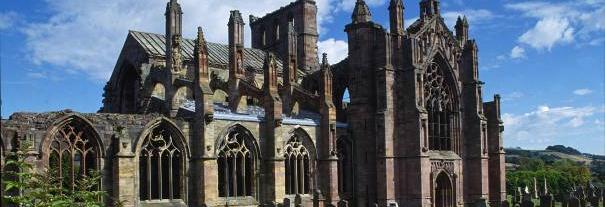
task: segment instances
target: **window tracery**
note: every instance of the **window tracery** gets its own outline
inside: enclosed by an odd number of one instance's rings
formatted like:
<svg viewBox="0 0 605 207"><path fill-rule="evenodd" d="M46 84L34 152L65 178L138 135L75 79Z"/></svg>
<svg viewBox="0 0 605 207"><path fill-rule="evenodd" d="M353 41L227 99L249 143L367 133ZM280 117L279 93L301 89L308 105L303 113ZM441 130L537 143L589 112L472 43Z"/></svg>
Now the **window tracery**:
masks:
<svg viewBox="0 0 605 207"><path fill-rule="evenodd" d="M88 175L94 170L99 170L100 161L99 156L100 148L93 131L87 125L76 120L71 120L59 128L52 136L49 145L49 154L48 161L51 174L57 177L63 188L69 190L74 190L78 179Z"/></svg>
<svg viewBox="0 0 605 207"><path fill-rule="evenodd" d="M181 190L183 185L184 147L177 142L178 137L163 123L147 135L141 147L139 158L139 167L140 199L145 200L180 199L182 194Z"/></svg>
<svg viewBox="0 0 605 207"><path fill-rule="evenodd" d="M252 196L254 188L256 151L253 142L253 137L241 129L235 128L229 132L225 138L219 143L218 154L219 186L219 197L235 197Z"/></svg>
<svg viewBox="0 0 605 207"><path fill-rule="evenodd" d="M304 145L301 139L298 135L294 135L288 142L284 148L286 182L286 194L292 195L301 194L310 194L311 187L310 186L310 175L311 163L309 150Z"/></svg>
<svg viewBox="0 0 605 207"><path fill-rule="evenodd" d="M454 121L453 112L454 111L453 104L453 99L451 89L447 81L439 64L433 62L427 69L424 75L424 95L426 102L425 106L428 112L429 132L429 148L432 150L452 150L452 134L453 130L452 126Z"/></svg>

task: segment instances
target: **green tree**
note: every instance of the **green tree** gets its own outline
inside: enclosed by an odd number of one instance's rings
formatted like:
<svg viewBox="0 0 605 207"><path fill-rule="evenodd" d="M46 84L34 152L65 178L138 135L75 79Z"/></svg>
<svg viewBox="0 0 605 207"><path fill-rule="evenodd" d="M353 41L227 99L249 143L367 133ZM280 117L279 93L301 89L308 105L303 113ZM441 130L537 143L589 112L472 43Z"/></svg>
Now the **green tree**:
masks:
<svg viewBox="0 0 605 207"><path fill-rule="evenodd" d="M539 187L542 188L544 180L546 180L550 193L557 194L564 192L574 186L584 186L591 180L591 173L589 169L585 164L576 162L569 160L558 160L549 165L538 159L530 158L524 158L519 161L520 166L515 170L507 172L507 187L510 191L515 190L519 187L523 188L526 186L533 190L534 178L535 178Z"/></svg>
<svg viewBox="0 0 605 207"><path fill-rule="evenodd" d="M107 194L103 191L97 190L101 179L101 174L97 172L92 172L87 176L82 176L76 183L74 190L64 188L60 181L52 170L36 170L30 162L27 161L28 157L26 153L29 148L30 144L24 143L16 151L10 152L5 165L5 171L2 178L5 195L3 199L5 203L19 205L25 207L66 207L70 206L87 207L97 207L104 206L103 201Z"/></svg>

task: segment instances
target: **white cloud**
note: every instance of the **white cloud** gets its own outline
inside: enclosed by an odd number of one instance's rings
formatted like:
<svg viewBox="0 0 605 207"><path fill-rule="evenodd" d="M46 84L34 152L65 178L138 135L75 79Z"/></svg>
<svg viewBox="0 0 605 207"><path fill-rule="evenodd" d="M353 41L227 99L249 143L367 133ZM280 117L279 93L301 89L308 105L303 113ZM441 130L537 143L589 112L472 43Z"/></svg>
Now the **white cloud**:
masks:
<svg viewBox="0 0 605 207"><path fill-rule="evenodd" d="M524 17L538 20L533 27L529 29L518 38L518 42L528 45L537 50L551 50L553 46L567 44L580 40L584 42L591 42L596 38L601 38L602 34L601 31L605 30L605 2L600 0L588 1L578 0L574 1L562 3L538 2L535 1L507 4L506 8L521 12Z"/></svg>
<svg viewBox="0 0 605 207"><path fill-rule="evenodd" d="M83 73L96 80L105 80L109 78L128 31L135 30L164 34L164 16L166 1L160 0L115 0L111 1L99 0L78 1L66 0L46 0L49 7L50 18L44 21L26 23L23 31L26 36L26 48L29 56L34 63L41 64L50 64L56 66L62 70L73 73ZM183 28L184 36L188 38L195 37L197 25L201 25L204 29L206 37L209 41L227 43L227 24L230 10L239 9L247 23L248 15L262 16L284 5L288 4L293 0L231 0L227 1L219 0L180 0L183 11ZM335 11L348 9L347 2L355 0L316 0L318 8L318 16L319 31L323 32L325 23L330 22ZM251 42L248 24L245 28L247 45ZM367 3L375 5L385 1L384 0L372 0ZM0 26L5 25L0 15ZM332 5L341 5L339 8Z"/></svg>
<svg viewBox="0 0 605 207"><path fill-rule="evenodd" d="M318 42L318 50L320 54L320 58L322 53L327 53L328 57L328 60L330 64L335 64L346 58L348 55L348 43L344 41L340 40L337 40L333 38L331 38L326 40Z"/></svg>
<svg viewBox="0 0 605 207"><path fill-rule="evenodd" d="M9 12L4 12L0 13L0 30L4 30L9 28L13 26L17 21L19 17L20 16L16 13L11 11Z"/></svg>
<svg viewBox="0 0 605 207"><path fill-rule="evenodd" d="M581 96L591 94L593 91L589 89L585 88L581 88L583 89L578 89L573 91L573 92L575 95L579 95Z"/></svg>
<svg viewBox="0 0 605 207"><path fill-rule="evenodd" d="M525 50L524 48L519 46L515 46L511 51L510 56L510 58L514 59L525 58Z"/></svg>
<svg viewBox="0 0 605 207"><path fill-rule="evenodd" d="M547 49L550 50L555 44L560 43L571 43L574 39L574 28L570 24L567 18L548 17L538 21L534 27L518 38L519 42L524 43L533 47L539 50Z"/></svg>
<svg viewBox="0 0 605 207"><path fill-rule="evenodd" d="M590 106L580 107L551 107L545 105L537 107L534 111L522 114L518 114L505 113L502 117L505 127L505 138L518 141L537 142L545 142L575 134L581 133L586 129L583 127L593 127L586 125L586 120L598 112L595 107Z"/></svg>

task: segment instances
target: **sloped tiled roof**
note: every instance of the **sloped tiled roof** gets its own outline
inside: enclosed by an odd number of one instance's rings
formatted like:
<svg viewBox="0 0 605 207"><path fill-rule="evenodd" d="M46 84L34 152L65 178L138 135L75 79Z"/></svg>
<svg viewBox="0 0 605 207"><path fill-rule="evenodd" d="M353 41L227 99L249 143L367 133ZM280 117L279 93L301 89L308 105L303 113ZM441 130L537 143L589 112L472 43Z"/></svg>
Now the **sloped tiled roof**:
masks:
<svg viewBox="0 0 605 207"><path fill-rule="evenodd" d="M141 45L148 55L152 56L165 57L165 35L135 31L130 31L129 34ZM207 42L207 45L209 53L209 64L214 67L227 68L229 63L229 54L228 45L209 42ZM254 69L258 71L262 71L265 59L267 55L265 51L251 48L244 48L244 67ZM183 57L187 60L192 60L193 56L195 41L191 39L187 39L183 38L182 49ZM282 71L282 61L277 59L278 71Z"/></svg>

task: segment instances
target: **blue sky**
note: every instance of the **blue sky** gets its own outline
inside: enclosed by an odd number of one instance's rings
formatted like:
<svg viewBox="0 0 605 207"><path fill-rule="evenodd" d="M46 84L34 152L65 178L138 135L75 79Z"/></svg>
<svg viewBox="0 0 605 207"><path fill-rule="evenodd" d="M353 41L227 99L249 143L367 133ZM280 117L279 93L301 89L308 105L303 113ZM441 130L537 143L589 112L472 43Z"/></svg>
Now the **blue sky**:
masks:
<svg viewBox="0 0 605 207"><path fill-rule="evenodd" d="M604 94L605 44L605 0L530 1L498 0L442 0L442 16L451 27L458 15L466 15L471 23L470 34L478 41L480 60L480 78L485 81L484 100L489 102L495 93L501 94L503 99L502 107L505 124L505 146L541 149L549 145L562 144L577 148L585 152L605 154L605 99ZM143 31L163 33L165 0L90 0L86 1L68 0L5 0L0 5L0 27L2 79L2 114L4 118L17 111L43 112L68 108L82 112L95 112L101 106L103 85L108 79L129 29ZM246 20L249 14L261 16L288 3L291 0L228 0L180 0L184 11L184 32L186 37L194 38L197 25L203 26L208 40L216 42L226 42L228 10L240 9ZM355 0L316 0L319 10L320 39L319 46L320 52L327 52L332 63L346 57L347 45L343 26L350 22L350 16ZM388 27L388 0L366 0L371 8L374 21ZM418 1L406 0L406 25L411 24L418 16Z"/></svg>

